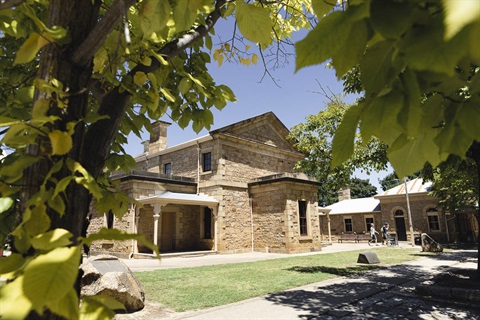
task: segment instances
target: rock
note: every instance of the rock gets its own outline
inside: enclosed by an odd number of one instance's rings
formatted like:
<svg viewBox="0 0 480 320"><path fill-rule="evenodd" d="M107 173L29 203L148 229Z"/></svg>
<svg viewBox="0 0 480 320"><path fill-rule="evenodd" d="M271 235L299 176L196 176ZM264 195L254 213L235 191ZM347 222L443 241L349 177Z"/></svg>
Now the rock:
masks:
<svg viewBox="0 0 480 320"><path fill-rule="evenodd" d="M81 267L84 273L81 282L81 296L103 295L114 298L123 304L129 313L138 311L144 308L145 294L140 284L134 275L127 266L116 257L107 255L101 255L88 258Z"/></svg>
<svg viewBox="0 0 480 320"><path fill-rule="evenodd" d="M426 233L422 233L421 235L421 239L422 251L427 252L443 252L443 246L434 240L429 236Z"/></svg>

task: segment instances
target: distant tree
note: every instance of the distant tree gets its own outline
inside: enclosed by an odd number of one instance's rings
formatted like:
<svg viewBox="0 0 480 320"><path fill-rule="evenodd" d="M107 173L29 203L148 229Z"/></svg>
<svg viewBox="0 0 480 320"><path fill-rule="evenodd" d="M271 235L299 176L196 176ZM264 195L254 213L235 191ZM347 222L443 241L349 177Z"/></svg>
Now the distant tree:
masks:
<svg viewBox="0 0 480 320"><path fill-rule="evenodd" d="M352 177L356 169L361 169L367 172L384 170L387 166L386 147L376 139L372 139L366 144L363 143L359 135L355 143L355 150L353 156L347 161L340 166L335 167L331 167L332 143L332 138L341 122L346 111L351 107L343 102L339 96L333 96L327 104L326 109L321 111L317 114L307 116L306 121L291 128L291 132L288 138L293 140L298 150L305 154L305 159L296 164L296 168L301 171L316 178L321 184L319 191L319 199L320 205L327 205L336 201L337 197L337 192L339 189L352 184Z"/></svg>
<svg viewBox="0 0 480 320"><path fill-rule="evenodd" d="M349 184L343 187L350 189L350 197L353 199L370 197L377 194L378 192L376 187L370 183L368 179L364 180L356 177L349 179ZM325 188L319 188L319 206L325 207L335 203L339 201L338 194L339 189L329 186L325 186Z"/></svg>
<svg viewBox="0 0 480 320"><path fill-rule="evenodd" d="M353 178L349 186L352 198L365 198L373 196L377 194L378 192L377 188L373 185L372 185L368 179Z"/></svg>
<svg viewBox="0 0 480 320"><path fill-rule="evenodd" d="M434 168L428 165L423 172L422 176L424 179L432 181L432 194L440 199L440 205L446 210L452 213L461 212L467 209L471 210L478 206L479 200L479 178L477 174L478 169L477 165L471 156L474 150L468 152L468 157L464 159L454 155L449 156L447 160L443 162L438 166Z"/></svg>
<svg viewBox="0 0 480 320"><path fill-rule="evenodd" d="M388 174L383 178L378 180L381 186L383 191L385 191L401 184L403 182L402 181L398 179L398 178L394 172L392 172Z"/></svg>

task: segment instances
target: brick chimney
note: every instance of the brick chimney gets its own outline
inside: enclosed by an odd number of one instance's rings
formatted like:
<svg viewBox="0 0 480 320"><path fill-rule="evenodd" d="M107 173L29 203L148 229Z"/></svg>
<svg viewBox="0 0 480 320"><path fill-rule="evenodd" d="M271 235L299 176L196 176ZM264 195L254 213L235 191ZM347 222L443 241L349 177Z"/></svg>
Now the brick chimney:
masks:
<svg viewBox="0 0 480 320"><path fill-rule="evenodd" d="M167 122L162 121L158 120L152 124L152 132L150 135L150 140L143 142L144 146L144 152L148 154L153 154L167 148L167 128L172 124Z"/></svg>
<svg viewBox="0 0 480 320"><path fill-rule="evenodd" d="M344 188L346 189L340 189L338 192L338 200L341 201L346 200L350 200L351 198L350 189L348 188Z"/></svg>

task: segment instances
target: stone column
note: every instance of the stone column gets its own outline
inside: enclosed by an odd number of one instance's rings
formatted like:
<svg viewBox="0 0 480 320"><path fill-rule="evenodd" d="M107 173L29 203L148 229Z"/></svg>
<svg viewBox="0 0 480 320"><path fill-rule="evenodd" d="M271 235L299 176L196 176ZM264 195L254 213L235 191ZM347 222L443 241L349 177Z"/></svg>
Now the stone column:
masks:
<svg viewBox="0 0 480 320"><path fill-rule="evenodd" d="M161 215L161 209L162 205L158 204L154 204L153 206L154 212L153 219L154 217L154 237L153 241L156 246L159 246L158 239L159 221L159 219Z"/></svg>
<svg viewBox="0 0 480 320"><path fill-rule="evenodd" d="M130 232L133 234L137 233L136 232L137 214L136 206L135 205L131 203L128 210L128 214L132 217L132 223ZM136 249L135 251L136 245L136 240L134 240L132 239L131 249L131 253L132 255L136 253Z"/></svg>
<svg viewBox="0 0 480 320"><path fill-rule="evenodd" d="M326 214L327 218L327 222L328 234L329 243L332 244L331 227L331 219L328 211Z"/></svg>
<svg viewBox="0 0 480 320"><path fill-rule="evenodd" d="M214 243L214 251L217 251L218 249L218 206L213 206L215 207L208 207L212 210L212 214L214 218L214 229L213 233Z"/></svg>

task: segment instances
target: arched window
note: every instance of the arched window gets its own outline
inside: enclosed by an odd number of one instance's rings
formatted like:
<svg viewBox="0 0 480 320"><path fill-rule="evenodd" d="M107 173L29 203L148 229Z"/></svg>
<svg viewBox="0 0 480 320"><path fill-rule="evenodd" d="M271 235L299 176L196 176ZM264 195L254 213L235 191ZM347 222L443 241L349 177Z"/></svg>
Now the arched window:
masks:
<svg viewBox="0 0 480 320"><path fill-rule="evenodd" d="M440 223L439 218L438 211L436 208L432 207L427 209L427 215L429 230L431 232L436 232L440 231Z"/></svg>
<svg viewBox="0 0 480 320"><path fill-rule="evenodd" d="M404 214L403 210L399 209L395 211L395 215L396 217L399 216L403 216Z"/></svg>

